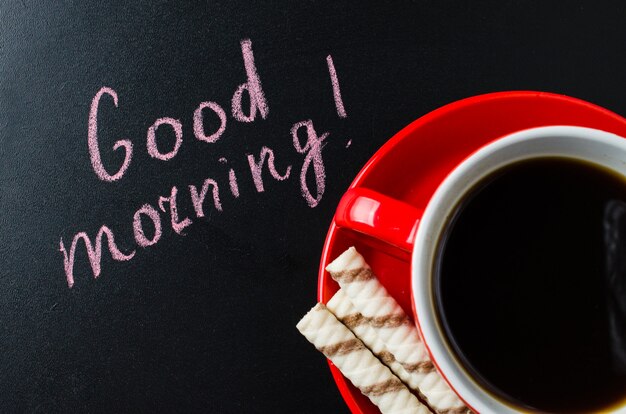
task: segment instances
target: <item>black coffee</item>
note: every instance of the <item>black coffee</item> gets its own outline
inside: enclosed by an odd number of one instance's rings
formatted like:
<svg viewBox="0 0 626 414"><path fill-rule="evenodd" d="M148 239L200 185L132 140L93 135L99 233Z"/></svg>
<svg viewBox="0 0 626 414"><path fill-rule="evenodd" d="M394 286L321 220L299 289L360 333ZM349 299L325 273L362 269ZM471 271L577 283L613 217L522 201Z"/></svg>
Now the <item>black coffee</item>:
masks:
<svg viewBox="0 0 626 414"><path fill-rule="evenodd" d="M607 170L584 162L562 158L542 158L517 163L496 172L477 185L458 206L440 242L435 285L439 320L446 333L449 344L469 373L495 396L518 407L547 412L596 412L626 403L626 180Z"/></svg>

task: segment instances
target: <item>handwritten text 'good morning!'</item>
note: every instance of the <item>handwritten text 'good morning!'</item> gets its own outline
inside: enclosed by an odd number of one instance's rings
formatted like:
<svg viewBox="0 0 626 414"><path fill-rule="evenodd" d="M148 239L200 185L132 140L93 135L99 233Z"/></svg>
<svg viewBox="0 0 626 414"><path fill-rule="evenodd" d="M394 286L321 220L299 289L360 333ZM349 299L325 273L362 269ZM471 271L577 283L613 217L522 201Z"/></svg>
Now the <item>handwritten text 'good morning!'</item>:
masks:
<svg viewBox="0 0 626 414"><path fill-rule="evenodd" d="M277 161L273 149L263 145L257 154L246 154L249 168L238 172L228 166L228 160L223 157L218 160L228 168L228 183L223 185L209 176L201 183L190 184L185 188L171 187L165 196L154 197L157 202L141 204L132 216L132 229L136 245L141 248L147 248L159 242L163 233L163 226L169 225L177 235L184 235L184 230L196 220L205 217L205 209L210 208L223 212L221 197L228 196L236 199L240 196L238 178L241 174L249 174L257 192L264 192L264 179L286 180L292 176L292 165L281 166ZM308 119L292 124L290 131L293 149L304 157L299 173L301 195L311 209L317 206L324 194L326 177L322 154L323 144L330 133L317 133L312 120ZM121 180L128 169L132 167L133 152L136 148L130 140L124 139L116 141L112 149L124 151L124 159L121 166L105 166L101 158L101 150L98 138L98 115L100 111L115 109L122 98L112 87L102 87L92 99L88 120L87 145L93 170L99 179L108 182ZM251 41L246 39L241 42L242 56L247 80L236 88L232 96L230 114L235 122L250 123L268 118L270 110L255 63ZM74 267L78 242L83 241L94 279L101 275L102 250L104 237L111 257L118 261L129 261L135 256L136 250L122 251L116 244L113 229L103 224L93 238L83 231L74 234L69 250L61 237L59 244L63 258L66 280L70 288L75 284ZM180 119L165 117L157 119L146 131L146 148L150 157L161 162L166 162L176 157L183 142L183 128ZM229 118L223 106L213 101L205 101L198 104L192 116L194 138L209 145L217 143L225 132ZM330 55L326 58L337 115L341 118L347 117L333 60ZM178 201L184 197L193 207L193 213L184 217L178 212ZM212 112L219 120L219 127L207 131L204 119ZM243 108L243 99L246 94L249 101L249 108ZM307 182L307 174L315 179L310 180L311 188ZM157 145L157 131L162 142ZM173 142L165 148L164 141Z"/></svg>

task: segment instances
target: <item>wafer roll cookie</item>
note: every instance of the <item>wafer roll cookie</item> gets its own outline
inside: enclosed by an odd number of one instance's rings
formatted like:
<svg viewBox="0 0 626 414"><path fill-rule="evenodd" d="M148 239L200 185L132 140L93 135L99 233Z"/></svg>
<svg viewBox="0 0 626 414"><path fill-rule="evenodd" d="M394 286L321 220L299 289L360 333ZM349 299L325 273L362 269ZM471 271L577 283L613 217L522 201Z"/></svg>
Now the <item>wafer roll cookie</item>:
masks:
<svg viewBox="0 0 626 414"><path fill-rule="evenodd" d="M323 305L318 303L302 319L297 325L298 330L321 352L337 366L344 375L384 413L411 414L428 414L429 411L388 368L381 363L364 344Z"/></svg>
<svg viewBox="0 0 626 414"><path fill-rule="evenodd" d="M404 369L410 373L410 378L407 382L411 388L416 387L434 411L441 414L464 413L469 411L438 373L431 361L414 325L396 301L390 296L385 288L377 279L363 258L352 246L325 268L340 285L350 299L357 310L367 319L376 322L371 325L378 336L393 355L396 361L403 365Z"/></svg>
<svg viewBox="0 0 626 414"><path fill-rule="evenodd" d="M327 303L327 308L365 344L384 364L406 384L410 386L411 375L395 358L376 333L375 329L371 326L371 322L364 317L356 309L349 298L342 289L339 289ZM413 390L419 392L416 386Z"/></svg>

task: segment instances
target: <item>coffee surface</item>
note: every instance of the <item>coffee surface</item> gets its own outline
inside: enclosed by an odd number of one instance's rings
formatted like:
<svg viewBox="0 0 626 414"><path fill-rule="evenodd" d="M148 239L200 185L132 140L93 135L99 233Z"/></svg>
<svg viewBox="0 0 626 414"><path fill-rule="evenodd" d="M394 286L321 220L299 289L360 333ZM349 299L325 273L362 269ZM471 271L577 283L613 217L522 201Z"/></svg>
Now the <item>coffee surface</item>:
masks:
<svg viewBox="0 0 626 414"><path fill-rule="evenodd" d="M597 411L625 403L626 395L626 179L594 165L566 158L542 158L515 163L482 180L460 203L440 241L435 284L439 320L446 333L449 344L469 373L494 395L518 407L549 412L582 412Z"/></svg>

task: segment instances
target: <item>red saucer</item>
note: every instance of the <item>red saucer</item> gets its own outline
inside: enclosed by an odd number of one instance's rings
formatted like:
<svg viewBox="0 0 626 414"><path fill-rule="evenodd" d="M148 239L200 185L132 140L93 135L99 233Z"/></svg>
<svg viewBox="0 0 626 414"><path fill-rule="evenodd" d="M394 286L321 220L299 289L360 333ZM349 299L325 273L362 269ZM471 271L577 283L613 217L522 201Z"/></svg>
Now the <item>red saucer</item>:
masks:
<svg viewBox="0 0 626 414"><path fill-rule="evenodd" d="M568 125L595 128L626 137L626 120L612 112L584 101L566 96L540 92L519 91L492 93L464 99L444 106L416 120L399 132L376 152L359 173L349 188L365 187L423 209L439 184L455 166L480 147L504 135L528 128L551 125ZM330 262L350 246L355 246L368 262L377 276L408 314L412 314L410 283L410 254L349 229L338 227L333 220L328 232L319 269L318 300L325 304L339 288L324 269ZM333 364L329 362L331 372L344 399L353 413L379 413L378 409L347 380Z"/></svg>

